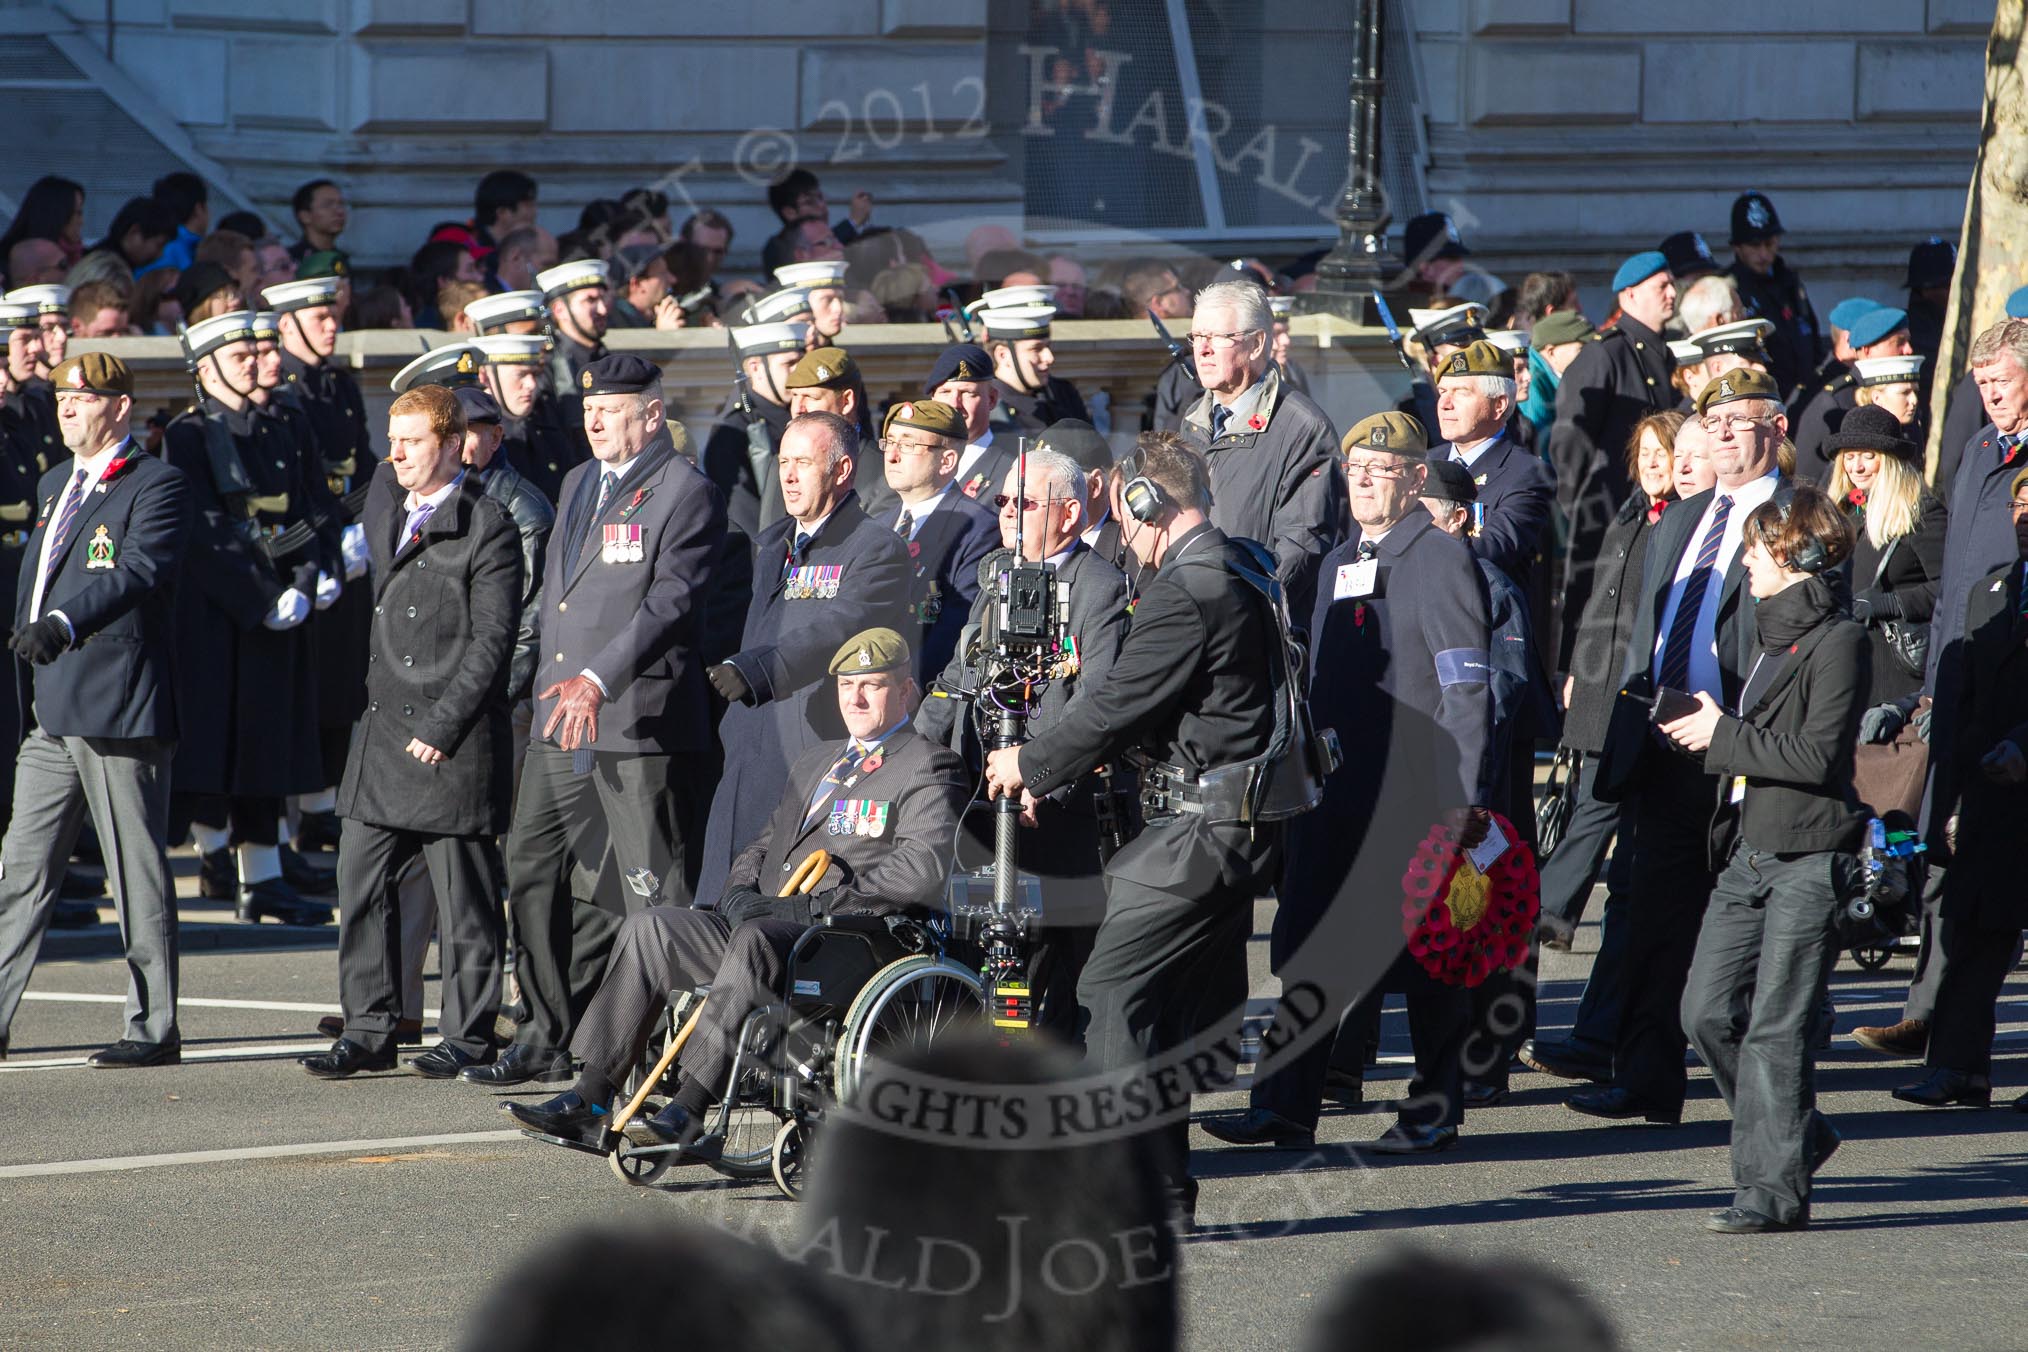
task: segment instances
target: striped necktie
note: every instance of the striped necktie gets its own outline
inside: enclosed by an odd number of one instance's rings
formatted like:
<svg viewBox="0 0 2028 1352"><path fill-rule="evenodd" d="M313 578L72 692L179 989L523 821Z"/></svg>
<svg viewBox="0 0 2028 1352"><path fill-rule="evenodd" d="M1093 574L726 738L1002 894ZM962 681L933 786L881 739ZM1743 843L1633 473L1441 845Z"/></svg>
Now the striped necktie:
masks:
<svg viewBox="0 0 2028 1352"><path fill-rule="evenodd" d="M818 787L813 795L801 828L806 831L824 814L833 789L842 786L858 767L868 752L855 741L849 744L844 754L839 757Z"/></svg>
<svg viewBox="0 0 2028 1352"><path fill-rule="evenodd" d="M811 537L808 532L798 531L784 563L781 581L786 584L805 556Z"/></svg>
<svg viewBox="0 0 2028 1352"><path fill-rule="evenodd" d="M1711 522L1684 587L1663 652L1660 674L1660 685L1681 690L1686 689L1693 644L1700 614L1709 590L1709 583L1715 568L1733 501L1728 495L1716 498Z"/></svg>
<svg viewBox="0 0 2028 1352"><path fill-rule="evenodd" d="M79 469L68 488L50 535L44 579L45 594L62 559L62 551L87 495L86 490L87 471Z"/></svg>

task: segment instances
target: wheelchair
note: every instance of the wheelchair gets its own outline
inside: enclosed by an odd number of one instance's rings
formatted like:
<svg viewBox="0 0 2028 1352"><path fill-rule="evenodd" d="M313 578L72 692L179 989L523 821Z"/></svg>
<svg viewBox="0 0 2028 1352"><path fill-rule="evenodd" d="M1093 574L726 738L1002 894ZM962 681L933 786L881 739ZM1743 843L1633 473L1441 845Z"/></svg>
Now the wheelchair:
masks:
<svg viewBox="0 0 2028 1352"><path fill-rule="evenodd" d="M1926 874L1925 849L1913 829L1897 830L1877 817L1868 823L1867 836L1856 856L1859 867L1851 892L1843 898L1834 920L1840 949L1849 953L1860 968L1871 973L1885 968L1900 941L1917 933L1920 901Z"/></svg>
<svg viewBox="0 0 2028 1352"><path fill-rule="evenodd" d="M705 1163L734 1181L771 1178L784 1197L800 1197L812 1139L831 1104L854 1102L869 1061L905 1048L923 1048L955 1032L989 1025L991 1018L988 989L969 941L955 934L948 917L831 916L804 932L791 947L778 1000L750 1012L742 1024L724 1094L706 1119L702 1141L716 1141L717 1153ZM613 1127L609 1164L618 1179L632 1186L652 1186L696 1144L636 1144L623 1133L662 1078L651 1071ZM670 1039L680 1039L708 996L708 985L670 993ZM666 1049L656 1069L665 1071L674 1058Z"/></svg>

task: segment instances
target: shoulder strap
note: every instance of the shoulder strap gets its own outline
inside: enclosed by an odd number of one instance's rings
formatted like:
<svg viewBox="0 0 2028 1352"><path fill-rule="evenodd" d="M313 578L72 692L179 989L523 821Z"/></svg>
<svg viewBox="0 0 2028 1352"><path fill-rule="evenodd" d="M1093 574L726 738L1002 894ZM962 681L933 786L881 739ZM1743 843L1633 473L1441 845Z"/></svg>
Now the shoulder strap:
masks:
<svg viewBox="0 0 2028 1352"><path fill-rule="evenodd" d="M1903 537L1898 535L1888 542L1877 563L1869 589L1878 590L1889 562Z"/></svg>

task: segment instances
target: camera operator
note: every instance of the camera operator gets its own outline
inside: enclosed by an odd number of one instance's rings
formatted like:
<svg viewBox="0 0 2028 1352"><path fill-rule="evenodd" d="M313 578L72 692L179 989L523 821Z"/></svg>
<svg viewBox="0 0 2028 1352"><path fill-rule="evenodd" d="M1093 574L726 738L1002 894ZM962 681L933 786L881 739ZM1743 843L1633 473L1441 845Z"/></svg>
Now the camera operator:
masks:
<svg viewBox="0 0 2028 1352"><path fill-rule="evenodd" d="M1041 797L1134 750L1139 764L1172 767L1164 794L1148 802L1147 825L1106 867L1107 909L1077 988L1088 1014L1087 1057L1099 1068L1126 1071L1183 1044L1241 1006L1247 991L1246 944L1253 927L1253 901L1273 880L1282 835L1277 826L1236 820L1229 805L1203 792L1209 773L1263 756L1276 748L1278 621L1262 593L1241 574L1260 571L1260 555L1208 523L1211 494L1207 465L1177 434L1147 434L1123 473L1112 504L1129 550L1151 572L1137 602L1134 622L1106 681L1091 686L1047 732L1023 745L990 752L985 773L990 797L1025 793ZM1180 1222L1193 1223L1196 1187L1188 1172L1188 1121L1180 1114L1154 1128L1149 1139Z"/></svg>
<svg viewBox="0 0 2028 1352"><path fill-rule="evenodd" d="M1010 472L996 501L1003 552L995 557L1012 562L1006 551L1018 549L1021 560L1053 567L1063 623L1054 650L1037 658L1049 679L1029 709L1027 729L1032 738L1055 728L1079 693L1107 681L1127 630L1125 575L1080 540L1089 514L1086 474L1066 454L1046 450L1027 454L1025 479L1019 468ZM1073 1039L1077 1030L1076 982L1106 902L1099 878L1101 823L1110 790L1102 776L1092 771L1039 799L1024 793L1024 820L1032 829L1020 833L1020 869L1043 878L1043 926L1031 936L1027 965L1033 1024ZM980 740L964 736L982 692L993 590L983 588L968 621L983 637L960 644L915 718L920 732L978 762ZM975 814L967 819L975 827L991 820Z"/></svg>
<svg viewBox="0 0 2028 1352"><path fill-rule="evenodd" d="M1829 498L1811 485L1796 485L1752 510L1745 521L1742 551L1760 646L1732 715L1707 691L1697 691L1695 709L1659 724L1661 732L1719 778L1713 855L1727 859L1705 911L1682 1001L1682 1026L1734 1115L1732 1138L1733 1205L1709 1216L1706 1229L1733 1234L1803 1229L1808 1223L1811 1176L1839 1145L1838 1134L1814 1107L1812 1045L1836 951L1835 916L1852 887L1866 815L1853 784L1854 747L1868 686L1870 655L1864 628L1843 617L1841 600L1823 574L1850 557L1854 533Z"/></svg>

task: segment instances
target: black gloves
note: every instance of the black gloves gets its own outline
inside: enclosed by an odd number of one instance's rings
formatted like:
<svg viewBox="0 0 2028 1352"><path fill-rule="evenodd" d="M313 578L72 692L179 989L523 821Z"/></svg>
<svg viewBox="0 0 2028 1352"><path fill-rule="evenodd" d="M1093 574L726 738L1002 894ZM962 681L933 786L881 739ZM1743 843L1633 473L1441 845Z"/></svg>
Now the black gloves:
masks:
<svg viewBox="0 0 2028 1352"><path fill-rule="evenodd" d="M732 888L723 896L716 910L735 925L748 920L771 919L791 921L806 927L816 925L825 908L818 896L804 895L782 898L769 898L752 888Z"/></svg>
<svg viewBox="0 0 2028 1352"><path fill-rule="evenodd" d="M737 668L732 663L721 663L707 669L707 678L714 689L729 703L749 703L753 691Z"/></svg>
<svg viewBox="0 0 2028 1352"><path fill-rule="evenodd" d="M70 632L64 622L54 616L46 616L18 630L12 635L10 646L15 655L35 665L46 665L70 647Z"/></svg>
<svg viewBox="0 0 2028 1352"><path fill-rule="evenodd" d="M1871 590L1855 596L1852 603L1852 616L1855 621L1868 626L1880 624L1885 621L1899 619L1903 613L1902 601L1895 593L1881 590Z"/></svg>

